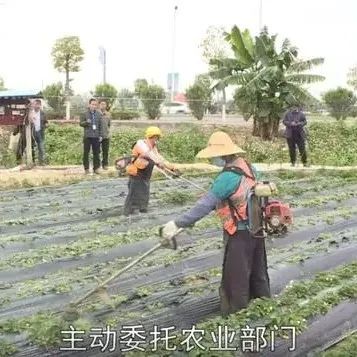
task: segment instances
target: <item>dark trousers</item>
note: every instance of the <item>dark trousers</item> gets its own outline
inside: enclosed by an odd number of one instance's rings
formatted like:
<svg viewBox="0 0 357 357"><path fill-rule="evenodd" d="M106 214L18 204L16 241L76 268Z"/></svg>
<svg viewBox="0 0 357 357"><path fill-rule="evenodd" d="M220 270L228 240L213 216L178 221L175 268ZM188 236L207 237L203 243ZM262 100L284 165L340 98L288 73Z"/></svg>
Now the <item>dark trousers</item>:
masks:
<svg viewBox="0 0 357 357"><path fill-rule="evenodd" d="M222 278L220 290L221 304L221 310L224 315L230 314L247 307L250 300L259 297L270 297L270 287L264 238L253 238L248 231L239 231L235 235L230 236L225 232L225 252L224 256Z"/></svg>
<svg viewBox="0 0 357 357"><path fill-rule="evenodd" d="M89 169L89 156L90 150L92 147L93 161L93 169L95 170L99 169L100 165L100 145L99 138L84 138L83 141L83 161L84 169L87 170Z"/></svg>
<svg viewBox="0 0 357 357"><path fill-rule="evenodd" d="M128 187L128 194L125 201L124 208L124 214L129 215L133 213L136 208L143 212L147 210L149 202L150 192L150 180L144 179L141 177L129 176Z"/></svg>
<svg viewBox="0 0 357 357"><path fill-rule="evenodd" d="M35 131L34 134L34 139L35 139L38 150L39 156L39 163L42 164L45 162L45 146L44 137L41 132L42 131Z"/></svg>
<svg viewBox="0 0 357 357"><path fill-rule="evenodd" d="M102 153L102 167L108 166L108 161L109 149L110 139L108 138L103 138L101 143Z"/></svg>
<svg viewBox="0 0 357 357"><path fill-rule="evenodd" d="M298 147L301 158L302 163L305 164L307 163L307 157L305 145L305 140L301 134L295 134L297 135L292 135L292 137L291 138L287 138L287 143L289 148L290 160L292 164L295 164L296 160L296 146Z"/></svg>

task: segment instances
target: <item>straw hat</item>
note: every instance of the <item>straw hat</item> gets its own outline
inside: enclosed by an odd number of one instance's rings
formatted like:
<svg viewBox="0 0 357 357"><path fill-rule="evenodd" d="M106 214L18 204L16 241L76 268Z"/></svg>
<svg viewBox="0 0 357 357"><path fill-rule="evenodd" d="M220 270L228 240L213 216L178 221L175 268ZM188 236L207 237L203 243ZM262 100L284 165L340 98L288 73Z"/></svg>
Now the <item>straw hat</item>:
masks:
<svg viewBox="0 0 357 357"><path fill-rule="evenodd" d="M199 152L196 156L198 158L209 158L225 156L234 154L245 153L245 151L233 143L233 142L229 135L221 131L213 133L209 139L207 147Z"/></svg>

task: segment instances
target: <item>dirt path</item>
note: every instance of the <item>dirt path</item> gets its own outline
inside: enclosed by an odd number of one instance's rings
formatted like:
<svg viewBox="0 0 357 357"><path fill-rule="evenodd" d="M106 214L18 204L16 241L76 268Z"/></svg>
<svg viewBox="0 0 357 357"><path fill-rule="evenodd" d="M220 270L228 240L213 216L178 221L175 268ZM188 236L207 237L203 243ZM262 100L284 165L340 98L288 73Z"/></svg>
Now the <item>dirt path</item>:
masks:
<svg viewBox="0 0 357 357"><path fill-rule="evenodd" d="M37 167L27 171L24 167L17 167L5 170L0 170L0 189L12 189L33 187L58 185L78 182L86 180L94 180L117 177L117 172L114 167L110 167L107 171L101 171L101 175L84 175L82 166L74 166L57 166ZM270 164L254 163L253 165L261 172L272 172L280 170L287 170L293 172L313 172L319 170L342 170L346 171L351 170L357 170L357 166L320 166L316 165L304 168L301 164L296 167L292 167L287 163L274 163ZM208 164L202 163L195 163L193 164L176 164L177 168L183 172L200 172L204 173L215 172L219 172L221 168ZM159 177L161 175L157 173Z"/></svg>

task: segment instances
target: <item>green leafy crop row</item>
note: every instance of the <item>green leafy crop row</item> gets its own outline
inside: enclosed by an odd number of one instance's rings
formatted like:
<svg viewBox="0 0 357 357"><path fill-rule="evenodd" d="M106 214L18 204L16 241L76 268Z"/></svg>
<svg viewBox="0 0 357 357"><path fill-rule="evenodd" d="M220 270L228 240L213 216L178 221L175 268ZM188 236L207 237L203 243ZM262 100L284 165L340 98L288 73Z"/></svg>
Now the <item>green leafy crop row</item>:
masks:
<svg viewBox="0 0 357 357"><path fill-rule="evenodd" d="M312 164L323 165L336 165L340 166L357 165L357 125L346 126L342 123L315 123L309 124L308 147L309 160ZM53 124L48 129L46 140L46 149L51 163L60 165L71 164L82 164L82 128L75 126L61 126ZM198 127L193 126L183 130L172 132L165 132L163 137L159 144L160 150L167 159L176 162L193 162L198 151L206 145L210 133ZM276 163L288 161L288 151L284 138L271 142L264 142L255 137L247 136L240 140L240 144L247 152L247 157L254 162ZM132 145L140 138L144 137L144 129L120 129L112 133L110 156L111 164L118 157L125 154L130 154ZM234 137L238 136L237 129L226 129Z"/></svg>

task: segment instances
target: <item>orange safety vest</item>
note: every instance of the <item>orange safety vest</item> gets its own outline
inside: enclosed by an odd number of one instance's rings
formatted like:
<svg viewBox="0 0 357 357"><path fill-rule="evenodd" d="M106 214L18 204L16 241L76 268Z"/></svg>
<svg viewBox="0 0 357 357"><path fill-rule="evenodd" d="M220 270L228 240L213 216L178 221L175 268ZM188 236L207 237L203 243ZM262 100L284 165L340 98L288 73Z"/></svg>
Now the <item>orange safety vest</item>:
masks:
<svg viewBox="0 0 357 357"><path fill-rule="evenodd" d="M221 219L225 231L232 235L237 231L239 221L244 221L248 219L247 209L248 201L248 195L250 191L256 184L256 180L253 172L247 162L243 158L239 158L225 166L225 171L237 169L245 174L242 175L241 181L236 191L227 199L219 203L216 208L216 212Z"/></svg>
<svg viewBox="0 0 357 357"><path fill-rule="evenodd" d="M132 149L132 154L133 158L130 164L127 166L126 171L129 175L133 176L137 176L140 172L142 172L146 169L150 170L152 166L153 168L153 164L151 164L151 160L141 157L145 152L139 144L140 140L136 142ZM148 149L152 149L149 142L146 140L144 140L144 144L146 145Z"/></svg>

